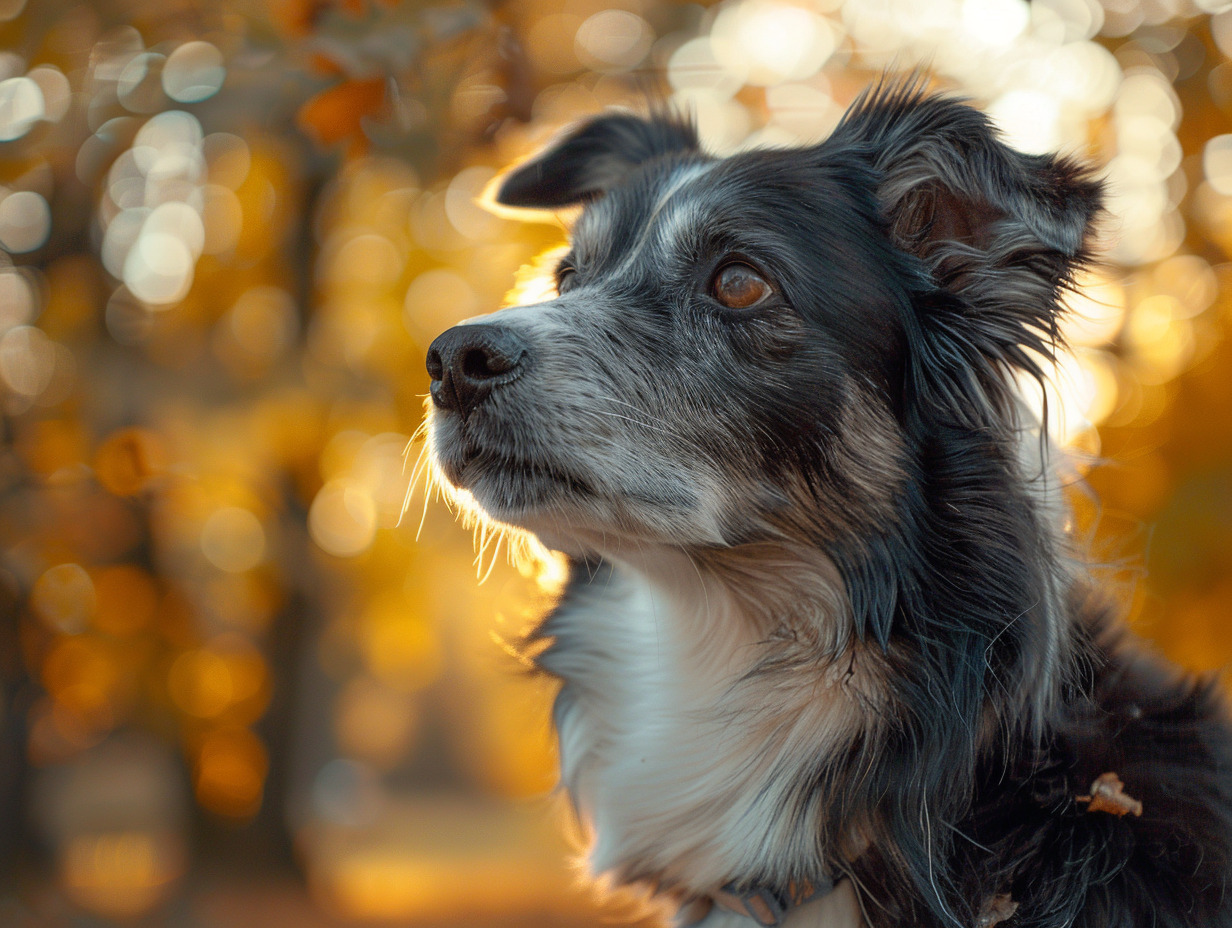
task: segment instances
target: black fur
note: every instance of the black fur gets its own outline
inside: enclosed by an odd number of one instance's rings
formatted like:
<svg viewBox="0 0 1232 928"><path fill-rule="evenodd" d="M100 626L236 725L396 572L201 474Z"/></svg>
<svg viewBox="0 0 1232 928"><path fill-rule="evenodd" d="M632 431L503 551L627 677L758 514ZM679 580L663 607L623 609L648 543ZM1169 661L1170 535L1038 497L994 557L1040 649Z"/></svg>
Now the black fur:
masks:
<svg viewBox="0 0 1232 928"><path fill-rule="evenodd" d="M974 788L947 828L944 853L934 852L933 872L950 883L949 892L904 893L892 830L850 866L870 902L873 925L978 924L978 910L995 895L1006 894L1018 905L1014 917L999 923L1010 928L1118 928L1232 925L1228 896L1231 807L1229 780L1232 758L1222 699L1212 681L1198 682L1141 654L1088 608L1082 615L1088 638L1087 666L1050 719L1041 739L1009 746L1008 754L989 749L977 761ZM1140 818L1090 811L1078 799L1101 774L1115 770L1144 809ZM906 860L908 869L927 869L926 860ZM948 895L953 902L947 915L939 903Z"/></svg>
<svg viewBox="0 0 1232 928"><path fill-rule="evenodd" d="M735 547L776 533L823 549L841 571L853 626L837 643L867 642L881 654L890 695L882 724L840 758L822 757L801 793L825 802L827 834L863 834L869 843L854 859L836 862L857 883L872 927L988 925L991 899L1006 893L1018 907L994 922L1006 928L1232 927L1232 737L1214 684L1183 678L1148 658L1113 625L1056 531L1018 455L1022 442L1011 380L1019 372L1038 378L1057 345L1059 298L1086 260L1101 189L1084 167L1064 158L1020 155L1001 143L983 115L953 99L925 95L911 82L879 88L859 101L830 138L812 149L747 153L719 163L700 151L693 128L673 117L600 116L506 179L497 198L513 206L551 208L585 202L560 299L607 300L619 308L602 332L622 364L645 366L630 397L657 413L674 405L705 426L687 436L697 456L743 454L740 473L753 488L746 507L726 515L723 545ZM684 165L704 166L718 198L698 206L706 220L681 257L622 264L670 177ZM717 261L735 251L764 268L782 299L750 319L732 319L698 295ZM889 417L897 433L889 479L869 478L878 466L842 409ZM1144 807L1141 818L1088 810L1077 798L1110 771ZM471 444L527 442L494 414L468 432ZM578 568L566 603L584 594L595 571ZM755 874L750 881L787 881L792 874Z"/></svg>

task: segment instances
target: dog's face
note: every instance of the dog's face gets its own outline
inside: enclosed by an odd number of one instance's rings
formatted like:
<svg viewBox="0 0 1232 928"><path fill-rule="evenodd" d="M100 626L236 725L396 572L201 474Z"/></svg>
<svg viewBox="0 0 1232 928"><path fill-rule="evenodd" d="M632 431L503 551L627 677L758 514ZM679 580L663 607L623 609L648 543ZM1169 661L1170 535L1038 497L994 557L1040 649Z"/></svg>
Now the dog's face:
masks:
<svg viewBox="0 0 1232 928"><path fill-rule="evenodd" d="M896 465L891 433L873 420L891 418L884 398L897 388L902 337L896 321L895 294L882 269L894 257L874 233L874 206L865 192L844 181L842 165L821 163L798 152L755 153L719 162L690 150L654 161L589 205L574 229L571 249L555 271L560 296L543 304L512 309L447 332L434 346L435 447L442 472L498 520L553 534L600 533L692 545L723 545L754 538L797 505L802 480L816 490L862 491L850 482L884 488ZM882 434L851 435L856 420ZM847 437L857 438L862 448L845 447Z"/></svg>
<svg viewBox="0 0 1232 928"><path fill-rule="evenodd" d="M1095 205L1078 174L1053 161L1028 159L1001 146L973 110L939 99L904 94L866 105L821 146L796 150L751 152L720 160L702 154L690 127L666 117L600 116L506 179L498 199L512 205L546 208L584 202L567 254L556 269L557 299L510 309L453 328L435 340L428 357L434 405L432 444L438 470L496 520L529 529L557 548L593 550L607 544L669 543L693 548L801 536L819 544L867 532L889 516L910 457L911 432L924 393L917 370L938 345L922 336L921 307L961 298L975 263L1003 260L998 250L1016 249L1012 267L999 269L1002 292L1052 304ZM992 364L1012 363L1031 332L1050 329L1051 321L1024 313L977 319L939 361L957 366L968 349ZM940 380L959 385L983 374L949 369ZM973 125L982 136L958 138Z"/></svg>

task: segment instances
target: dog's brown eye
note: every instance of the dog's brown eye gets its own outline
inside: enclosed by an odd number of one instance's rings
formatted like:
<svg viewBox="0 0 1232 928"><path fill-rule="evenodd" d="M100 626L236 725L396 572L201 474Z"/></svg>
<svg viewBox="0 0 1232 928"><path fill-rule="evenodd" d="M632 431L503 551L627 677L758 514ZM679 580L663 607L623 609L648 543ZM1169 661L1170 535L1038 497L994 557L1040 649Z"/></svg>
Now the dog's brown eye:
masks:
<svg viewBox="0 0 1232 928"><path fill-rule="evenodd" d="M754 269L745 264L733 263L722 268L715 277L712 286L712 293L716 300L724 306L733 309L743 309L751 307L765 299L771 293L771 287Z"/></svg>
<svg viewBox="0 0 1232 928"><path fill-rule="evenodd" d="M576 268L567 264L562 264L555 273L557 293L562 293L566 291L572 282L572 279L576 273Z"/></svg>

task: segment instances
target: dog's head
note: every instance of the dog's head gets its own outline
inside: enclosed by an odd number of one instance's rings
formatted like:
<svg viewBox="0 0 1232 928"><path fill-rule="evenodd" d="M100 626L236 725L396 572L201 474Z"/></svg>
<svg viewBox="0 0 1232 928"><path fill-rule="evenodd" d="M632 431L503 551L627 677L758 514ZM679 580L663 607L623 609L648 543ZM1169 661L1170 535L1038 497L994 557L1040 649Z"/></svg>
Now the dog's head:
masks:
<svg viewBox="0 0 1232 928"><path fill-rule="evenodd" d="M1099 190L1077 166L1062 159L1018 154L1000 142L982 114L958 102L900 86L873 92L856 105L829 139L813 147L745 152L722 160L703 153L691 125L670 116L601 115L507 176L496 198L511 206L548 209L581 204L569 252L556 267L557 298L466 322L439 336L427 355L435 407L432 440L438 470L496 520L532 530L554 547L592 550L606 543L662 543L690 547L725 546L786 536L825 545L864 535L891 517L922 432L938 421L984 428L1006 414L1009 369L1033 370L1053 345L1058 294L1083 253Z"/></svg>

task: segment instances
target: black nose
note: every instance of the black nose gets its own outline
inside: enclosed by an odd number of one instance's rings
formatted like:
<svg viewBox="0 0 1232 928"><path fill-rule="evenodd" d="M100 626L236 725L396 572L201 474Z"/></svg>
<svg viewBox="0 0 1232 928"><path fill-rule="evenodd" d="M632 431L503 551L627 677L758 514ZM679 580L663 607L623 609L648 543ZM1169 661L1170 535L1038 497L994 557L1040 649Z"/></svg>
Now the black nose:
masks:
<svg viewBox="0 0 1232 928"><path fill-rule="evenodd" d="M493 389L516 379L523 371L527 355L526 345L505 326L487 324L454 326L433 340L427 355L427 369L432 380L430 390L434 404L441 409L457 410L465 419L486 399Z"/></svg>

